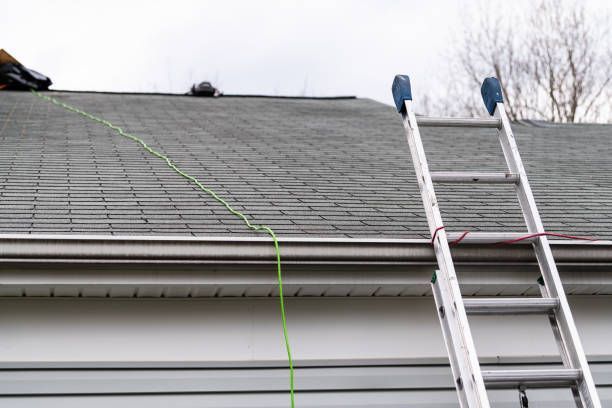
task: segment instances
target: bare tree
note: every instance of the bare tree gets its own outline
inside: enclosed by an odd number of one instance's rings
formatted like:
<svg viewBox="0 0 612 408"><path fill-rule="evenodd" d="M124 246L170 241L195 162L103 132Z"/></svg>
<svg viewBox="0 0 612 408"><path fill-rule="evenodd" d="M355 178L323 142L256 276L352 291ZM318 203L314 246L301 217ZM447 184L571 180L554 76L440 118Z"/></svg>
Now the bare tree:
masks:
<svg viewBox="0 0 612 408"><path fill-rule="evenodd" d="M612 54L607 23L587 14L582 4L563 1L541 0L523 17L514 13L496 13L487 5L482 6L476 18L470 17L469 24L465 24L463 41L456 52L457 74L453 75L453 80L462 75L468 80L462 83L465 91L479 85L486 76L495 76L500 80L510 118L514 120L528 118L564 122L610 120L611 103L609 97L612 80ZM464 112L473 115L480 111L480 104L474 101L474 93L464 92L468 97L459 94L454 97L459 100Z"/></svg>
<svg viewBox="0 0 612 408"><path fill-rule="evenodd" d="M524 63L519 52L520 45L511 26L501 16L493 13L489 5L481 7L478 20L471 22L476 24L466 25L464 29L464 41L457 55L460 67L466 75L470 84L477 86L482 83L484 72L497 77L502 85L502 90L507 100L508 112L511 118L516 118L522 115L520 103L523 97L521 84L524 74ZM469 113L474 114L471 110Z"/></svg>
<svg viewBox="0 0 612 408"><path fill-rule="evenodd" d="M599 30L586 17L583 5L575 5L570 9L559 7L558 1L546 0L540 3L530 18L531 26L535 28L527 41L531 52L527 68L528 72L546 98L547 106L545 111L550 121L573 122L596 117L604 94L612 80L612 73L609 43L605 44L608 25L603 25L604 30Z"/></svg>

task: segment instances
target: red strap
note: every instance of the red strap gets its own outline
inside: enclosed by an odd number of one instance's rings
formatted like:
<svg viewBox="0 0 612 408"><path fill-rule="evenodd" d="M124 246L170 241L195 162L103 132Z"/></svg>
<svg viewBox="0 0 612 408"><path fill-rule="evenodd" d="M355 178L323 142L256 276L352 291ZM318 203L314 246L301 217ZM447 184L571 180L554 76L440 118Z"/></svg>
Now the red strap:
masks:
<svg viewBox="0 0 612 408"><path fill-rule="evenodd" d="M514 239L492 243L492 245L503 245L512 244L528 239L543 236L550 236L575 240L594 241L598 240L590 237L575 236L566 234L551 232L542 232L538 233L527 234ZM458 245L471 231L464 231L458 238L448 243L451 248L452 247ZM433 236L431 240L432 246L439 230L445 229L443 226L437 228L434 232Z"/></svg>
<svg viewBox="0 0 612 408"><path fill-rule="evenodd" d="M461 236L449 243L449 246L455 246L459 244L469 233L469 231L464 231Z"/></svg>
<svg viewBox="0 0 612 408"><path fill-rule="evenodd" d="M537 233L529 234L510 240L500 242L495 244L511 244L522 241L526 239L542 236L550 236L563 238L568 239L577 240L596 241L598 240L590 237L574 236L560 233L548 232Z"/></svg>
<svg viewBox="0 0 612 408"><path fill-rule="evenodd" d="M444 229L445 227L443 226L437 227L433 234L431 241L430 240L431 245L433 245L436 237L439 231Z"/></svg>

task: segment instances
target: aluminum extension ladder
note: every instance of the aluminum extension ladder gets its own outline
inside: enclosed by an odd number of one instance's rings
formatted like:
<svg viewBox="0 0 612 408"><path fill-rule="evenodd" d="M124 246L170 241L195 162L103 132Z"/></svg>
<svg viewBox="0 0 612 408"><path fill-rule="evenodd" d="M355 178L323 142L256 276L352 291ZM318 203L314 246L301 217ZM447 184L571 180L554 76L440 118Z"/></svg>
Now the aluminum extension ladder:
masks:
<svg viewBox="0 0 612 408"><path fill-rule="evenodd" d="M496 78L486 78L480 90L486 107L492 119L437 118L417 117L412 110L412 99L409 76L397 75L394 80L392 90L397 109L401 114L426 214L439 269L432 280L432 288L461 408L489 408L490 404L485 387L494 388L519 389L521 406L527 406L525 389L534 387L543 388L570 387L577 407L586 408L600 408L601 404L594 383L551 250L547 237L539 234L545 233L504 107L501 88ZM542 276L539 280L542 297L488 298L462 299L448 241L458 240L459 235L445 232L432 182L455 183L505 183L514 185L527 227L527 233L471 233L460 238L462 243L488 244L531 236L528 240L533 246ZM559 369L481 371L468 320L467 314L535 314L548 315L564 367ZM509 173L442 172L430 172L419 130L420 126L483 128L497 129Z"/></svg>

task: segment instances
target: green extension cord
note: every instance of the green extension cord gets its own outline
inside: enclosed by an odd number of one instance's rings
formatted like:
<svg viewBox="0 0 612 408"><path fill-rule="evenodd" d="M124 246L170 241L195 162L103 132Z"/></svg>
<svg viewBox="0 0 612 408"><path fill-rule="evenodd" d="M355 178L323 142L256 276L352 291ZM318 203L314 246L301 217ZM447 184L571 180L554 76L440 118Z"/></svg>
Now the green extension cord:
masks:
<svg viewBox="0 0 612 408"><path fill-rule="evenodd" d="M199 188L225 207L229 212L242 220L249 229L258 232L263 232L267 234L272 238L276 255L277 275L279 290L279 302L283 334L289 367L290 383L290 394L291 408L295 408L294 389L294 373L293 360L288 335L287 325L284 301L282 280L280 252L278 239L274 231L269 226L252 224L244 214L232 208L224 199L219 196L212 190L203 185L198 179L184 172L178 167L166 156L148 146L143 139L130 134L126 132L121 128L104 119L100 118L53 98L32 90L32 93L41 98L65 109L76 113L110 128L120 135L133 141L139 144L149 153L165 161L168 167L169 167L181 176L192 182Z"/></svg>

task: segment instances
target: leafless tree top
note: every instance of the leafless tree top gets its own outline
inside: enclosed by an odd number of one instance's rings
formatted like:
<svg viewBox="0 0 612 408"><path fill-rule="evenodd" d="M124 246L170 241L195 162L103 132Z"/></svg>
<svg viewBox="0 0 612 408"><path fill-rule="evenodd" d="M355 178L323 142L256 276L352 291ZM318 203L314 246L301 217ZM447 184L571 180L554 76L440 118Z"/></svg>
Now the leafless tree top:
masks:
<svg viewBox="0 0 612 408"><path fill-rule="evenodd" d="M509 116L513 119L541 119L557 122L612 121L611 87L612 83L612 52L609 28L610 16L598 16L588 12L583 4L566 1L543 0L531 4L531 8L522 14L496 10L487 4L483 4L476 16L466 16L463 40L453 53L456 64L452 77L453 85L448 89L455 103L451 113L482 114L482 108L476 91L486 76L495 76L500 80Z"/></svg>

